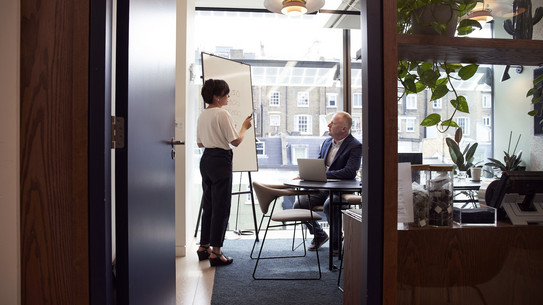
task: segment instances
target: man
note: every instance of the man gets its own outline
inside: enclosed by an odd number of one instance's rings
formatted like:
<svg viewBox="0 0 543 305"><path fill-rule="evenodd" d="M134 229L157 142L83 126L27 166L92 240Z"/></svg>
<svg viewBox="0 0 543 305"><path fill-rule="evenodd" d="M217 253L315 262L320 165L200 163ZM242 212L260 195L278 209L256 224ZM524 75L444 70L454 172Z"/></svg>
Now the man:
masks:
<svg viewBox="0 0 543 305"><path fill-rule="evenodd" d="M352 117L346 112L336 112L328 125L330 138L327 138L323 143L318 158L325 159L327 178L346 179L354 179L361 163L362 147L361 143L351 135L350 131L352 124ZM329 191L320 191L319 194L310 196L310 201L304 196L294 203L293 208L300 208L309 209L318 206L322 206L329 222L330 216L330 204ZM308 250L315 251L319 249L329 238L327 234L317 222L312 224L306 223L307 227L314 236ZM340 232L340 214L335 212L333 221L335 232ZM332 236L332 244L335 248L338 245L337 236ZM340 202L339 194L334 194L334 202ZM336 254L338 249L333 248Z"/></svg>

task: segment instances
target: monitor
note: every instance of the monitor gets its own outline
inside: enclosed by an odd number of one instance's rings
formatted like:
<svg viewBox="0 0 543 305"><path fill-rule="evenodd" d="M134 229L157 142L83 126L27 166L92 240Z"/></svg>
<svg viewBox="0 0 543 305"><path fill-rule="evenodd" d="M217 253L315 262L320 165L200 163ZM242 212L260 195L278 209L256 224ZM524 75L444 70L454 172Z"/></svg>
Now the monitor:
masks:
<svg viewBox="0 0 543 305"><path fill-rule="evenodd" d="M405 152L399 152L398 155L398 162L400 163L404 163L408 162L412 164L422 164L423 162L423 155L422 153L418 153L410 152L409 153Z"/></svg>
<svg viewBox="0 0 543 305"><path fill-rule="evenodd" d="M511 172L503 172L500 180L492 183L494 189L491 191L490 198L486 198L488 205L500 210L505 194L512 193L523 195L525 195L524 200L520 205L523 209L530 210L535 194L539 193L543 193L543 171L513 171Z"/></svg>

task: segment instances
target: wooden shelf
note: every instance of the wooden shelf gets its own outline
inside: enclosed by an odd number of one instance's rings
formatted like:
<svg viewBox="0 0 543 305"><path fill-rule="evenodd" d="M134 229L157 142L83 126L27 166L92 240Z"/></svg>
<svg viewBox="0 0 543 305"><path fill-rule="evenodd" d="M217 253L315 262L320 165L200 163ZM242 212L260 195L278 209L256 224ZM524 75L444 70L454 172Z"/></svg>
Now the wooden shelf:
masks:
<svg viewBox="0 0 543 305"><path fill-rule="evenodd" d="M469 63L488 64L538 66L543 65L543 41L539 40L488 39L483 38L449 37L429 35L404 35L397 35L398 57L401 60L405 60L428 61L436 59L453 63Z"/></svg>

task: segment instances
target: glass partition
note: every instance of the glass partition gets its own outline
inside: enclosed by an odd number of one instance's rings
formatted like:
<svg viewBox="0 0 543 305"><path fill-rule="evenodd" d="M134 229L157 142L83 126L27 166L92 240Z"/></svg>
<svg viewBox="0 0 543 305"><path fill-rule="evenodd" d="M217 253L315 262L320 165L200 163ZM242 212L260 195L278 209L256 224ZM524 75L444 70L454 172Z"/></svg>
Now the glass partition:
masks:
<svg viewBox="0 0 543 305"><path fill-rule="evenodd" d="M324 24L330 18L329 14L306 15L293 18L277 14L244 12L197 11L195 18L195 48L193 72L195 76L199 100L191 101L199 105L194 116L198 116L203 107L203 102L199 94L202 83L200 53L205 52L251 65L254 112L253 126L257 140L258 171L251 173L252 180L267 183L279 183L297 177L297 158L317 158L321 144L327 136L329 120L332 114L344 110L343 75L343 29L324 28ZM361 139L361 99L360 62L354 58L360 47L360 40L351 42L352 72L353 134ZM250 229L254 228L250 196L245 194L238 197L233 196L230 224L229 229ZM193 186L195 206L200 204L201 191L199 169L199 158L202 150L195 150ZM248 173L234 173L234 192L248 189ZM285 198L281 204L284 208L291 208L294 198Z"/></svg>

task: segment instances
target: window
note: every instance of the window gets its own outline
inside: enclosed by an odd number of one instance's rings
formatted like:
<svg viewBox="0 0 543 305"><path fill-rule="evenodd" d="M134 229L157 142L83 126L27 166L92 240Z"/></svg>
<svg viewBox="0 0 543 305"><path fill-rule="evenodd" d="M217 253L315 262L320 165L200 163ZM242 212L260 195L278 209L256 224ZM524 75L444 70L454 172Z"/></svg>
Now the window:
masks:
<svg viewBox="0 0 543 305"><path fill-rule="evenodd" d="M295 144L291 145L291 162L293 165L297 165L298 164L297 161L298 158L308 158L308 146L306 145L300 145Z"/></svg>
<svg viewBox="0 0 543 305"><path fill-rule="evenodd" d="M308 104L309 97L308 99L308 92L298 92L297 95L297 103L298 107L306 107L310 106Z"/></svg>
<svg viewBox="0 0 543 305"><path fill-rule="evenodd" d="M400 132L402 131L402 127L405 127L405 132L415 132L416 117L398 117L398 132Z"/></svg>
<svg viewBox="0 0 543 305"><path fill-rule="evenodd" d="M360 93L354 93L353 98L352 104L353 108L362 108L362 94Z"/></svg>
<svg viewBox="0 0 543 305"><path fill-rule="evenodd" d="M333 108L337 107L337 94L333 93L333 94L328 93L330 94L327 94L327 107L331 107Z"/></svg>
<svg viewBox="0 0 543 305"><path fill-rule="evenodd" d="M442 107L442 99L440 98L441 99L437 99L433 101L433 108L436 109L441 109Z"/></svg>
<svg viewBox="0 0 543 305"><path fill-rule="evenodd" d="M459 127L462 128L463 135L468 135L470 134L469 129L469 118L467 117L457 117L455 120Z"/></svg>
<svg viewBox="0 0 543 305"><path fill-rule="evenodd" d="M488 116L486 116L482 118L483 125L489 127L491 126L491 118Z"/></svg>
<svg viewBox="0 0 543 305"><path fill-rule="evenodd" d="M406 97L406 109L417 109L417 95L415 94L411 94Z"/></svg>
<svg viewBox="0 0 543 305"><path fill-rule="evenodd" d="M280 106L280 92L276 91L272 91L270 94L270 98L269 103L270 106Z"/></svg>
<svg viewBox="0 0 543 305"><path fill-rule="evenodd" d="M294 125L295 131L301 132L299 133L301 134L311 134L312 132L312 117L309 115L296 115L294 119Z"/></svg>
<svg viewBox="0 0 543 305"><path fill-rule="evenodd" d="M353 116L352 119L352 126L351 130L353 133L360 132L361 130L361 118L359 117Z"/></svg>
<svg viewBox="0 0 543 305"><path fill-rule="evenodd" d="M274 115L270 115L269 119L270 121L269 125L272 126L280 126L280 122L281 116L277 114L272 114Z"/></svg>
<svg viewBox="0 0 543 305"><path fill-rule="evenodd" d="M405 119L406 123L406 132L414 132L415 130L415 119L413 118L407 118Z"/></svg>
<svg viewBox="0 0 543 305"><path fill-rule="evenodd" d="M491 108L492 104L491 101L491 97L490 93L483 93L482 96L482 108Z"/></svg>
<svg viewBox="0 0 543 305"><path fill-rule="evenodd" d="M265 154L265 142L256 141L256 148L257 156L264 156Z"/></svg>

